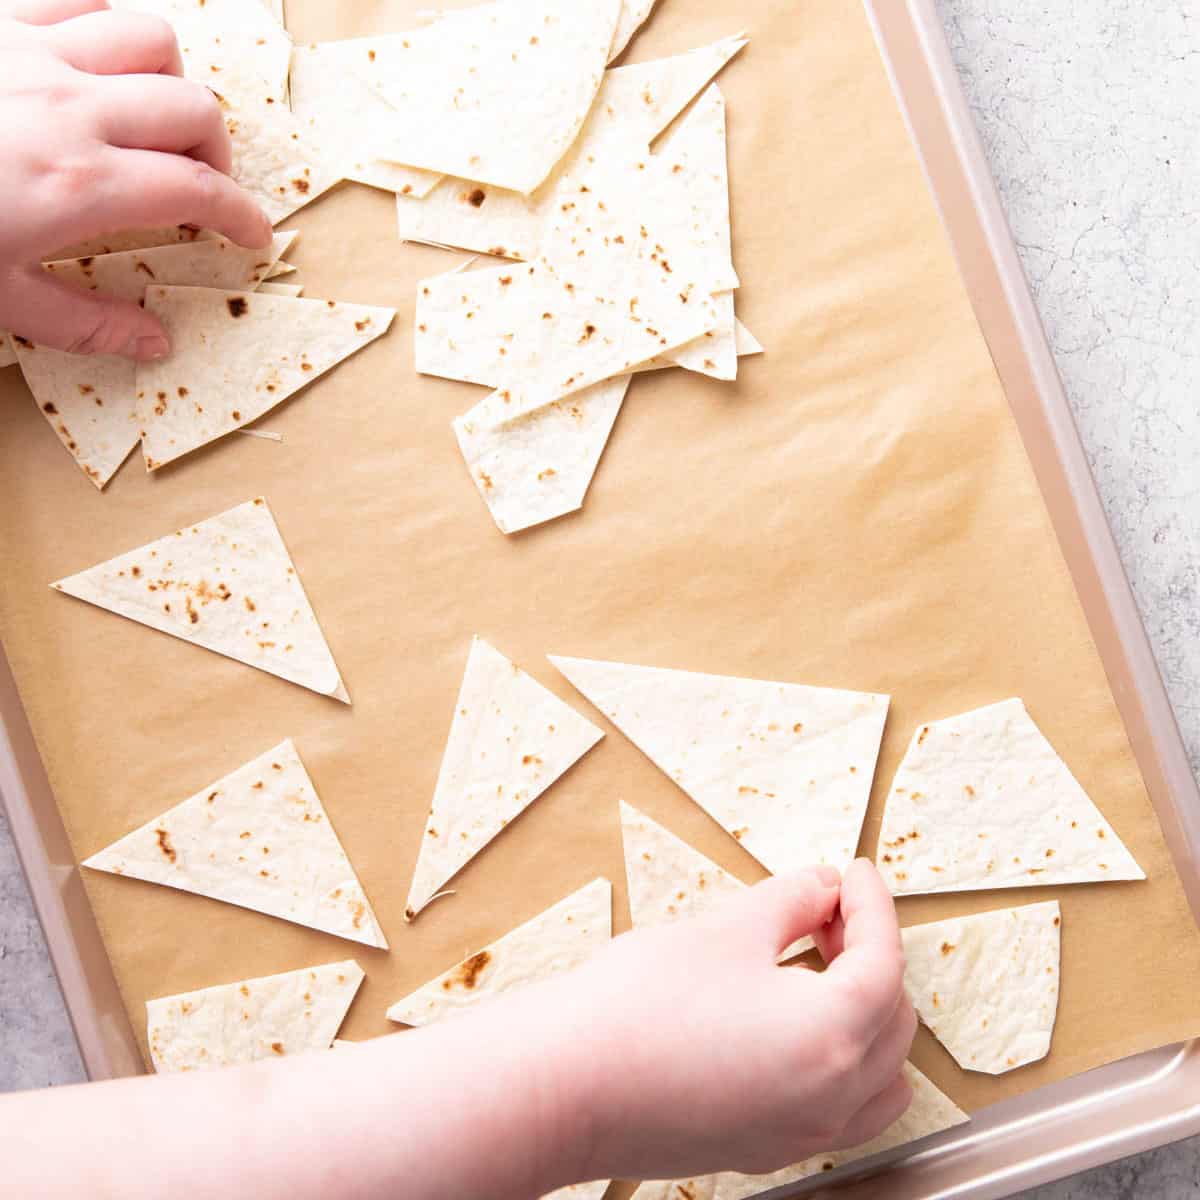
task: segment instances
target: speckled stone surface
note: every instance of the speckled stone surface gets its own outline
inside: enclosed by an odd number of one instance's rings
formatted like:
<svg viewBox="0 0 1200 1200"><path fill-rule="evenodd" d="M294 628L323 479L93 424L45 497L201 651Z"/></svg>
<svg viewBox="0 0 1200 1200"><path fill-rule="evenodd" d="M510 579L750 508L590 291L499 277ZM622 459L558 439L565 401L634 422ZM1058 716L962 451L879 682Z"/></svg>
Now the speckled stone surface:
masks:
<svg viewBox="0 0 1200 1200"><path fill-rule="evenodd" d="M937 0L941 14L1081 429L1090 459L1195 766L1200 765L1200 350L1196 336L1200 308L1200 10L1186 0ZM80 1080L81 1067L5 824L0 816L0 1092ZM1200 1144L1197 1139L1027 1193L1022 1200L1177 1200L1200 1196Z"/></svg>

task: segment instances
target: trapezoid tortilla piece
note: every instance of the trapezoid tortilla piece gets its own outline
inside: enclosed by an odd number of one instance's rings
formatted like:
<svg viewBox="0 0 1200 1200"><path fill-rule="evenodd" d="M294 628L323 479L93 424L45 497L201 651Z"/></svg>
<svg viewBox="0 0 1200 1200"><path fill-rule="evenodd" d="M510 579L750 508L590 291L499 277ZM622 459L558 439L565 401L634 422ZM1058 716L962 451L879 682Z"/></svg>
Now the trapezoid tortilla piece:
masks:
<svg viewBox="0 0 1200 1200"><path fill-rule="evenodd" d="M387 941L293 743L289 739L205 788L83 862L88 868L171 887L260 912L372 947L387 949Z"/></svg>
<svg viewBox="0 0 1200 1200"><path fill-rule="evenodd" d="M557 187L574 164L618 151L630 156L648 152L650 145L748 42L739 35L672 57L607 71L600 92L576 143L547 180L530 196L459 177L446 177L419 203L408 196L397 197L398 228L401 239L466 249L512 259L532 260L541 248L544 229L554 206Z"/></svg>
<svg viewBox="0 0 1200 1200"><path fill-rule="evenodd" d="M172 352L165 359L137 364L136 389L144 455L148 469L155 470L254 421L387 332L396 310L328 301L200 288L171 288L154 286L146 290L146 308L161 320L172 340Z"/></svg>
<svg viewBox="0 0 1200 1200"><path fill-rule="evenodd" d="M348 694L266 500L261 497L53 584L56 590L348 704Z"/></svg>
<svg viewBox="0 0 1200 1200"><path fill-rule="evenodd" d="M1145 879L1144 873L1027 712L1021 699L1013 699L920 727L897 772L883 813L876 864L895 895Z"/></svg>
<svg viewBox="0 0 1200 1200"><path fill-rule="evenodd" d="M1049 1052L1058 1006L1060 970L1061 912L1057 900L910 927L901 931L907 963L905 985L919 1016L963 1069L998 1075L1044 1058Z"/></svg>
<svg viewBox="0 0 1200 1200"><path fill-rule="evenodd" d="M854 857L866 811L889 704L888 696L616 663L550 656L551 663L640 749L769 871L779 874L822 863L843 871Z"/></svg>
<svg viewBox="0 0 1200 1200"><path fill-rule="evenodd" d="M192 991L147 1002L147 1030L151 1057L157 1073L203 1070L329 1049L365 976L354 959Z"/></svg>
<svg viewBox="0 0 1200 1200"><path fill-rule="evenodd" d="M406 197L423 198L443 177L439 174L381 160L373 156L372 132L395 113L390 105L346 66L335 43L300 46L293 51L290 80L291 107L310 141L327 162L335 163L344 178Z"/></svg>
<svg viewBox="0 0 1200 1200"><path fill-rule="evenodd" d="M479 637L473 638L406 908L406 918L412 920L475 855L603 738L601 731Z"/></svg>
<svg viewBox="0 0 1200 1200"><path fill-rule="evenodd" d="M136 445L140 435L135 402L136 366L133 360L112 356L77 355L37 346L22 339L17 352L25 379L39 410L92 484L102 491ZM297 234L276 234L270 249L244 249L221 237L45 263L44 269L63 282L84 290L101 292L132 302L141 302L150 283L257 289Z"/></svg>
<svg viewBox="0 0 1200 1200"><path fill-rule="evenodd" d="M621 0L498 0L490 4L448 13L432 24L403 33L340 43L346 65L390 104L395 113L378 128L375 156L412 167L476 180L527 195L540 185L575 142L600 88L621 9Z"/></svg>
<svg viewBox="0 0 1200 1200"><path fill-rule="evenodd" d="M575 969L612 938L612 888L608 880L599 877L550 908L464 960L387 1009L388 1020L418 1027L440 1020L517 989Z"/></svg>
<svg viewBox="0 0 1200 1200"><path fill-rule="evenodd" d="M455 420L453 427L467 467L500 532L511 535L581 509L628 390L630 377L624 376L598 384L567 399L541 408L521 420L497 426L495 393Z"/></svg>

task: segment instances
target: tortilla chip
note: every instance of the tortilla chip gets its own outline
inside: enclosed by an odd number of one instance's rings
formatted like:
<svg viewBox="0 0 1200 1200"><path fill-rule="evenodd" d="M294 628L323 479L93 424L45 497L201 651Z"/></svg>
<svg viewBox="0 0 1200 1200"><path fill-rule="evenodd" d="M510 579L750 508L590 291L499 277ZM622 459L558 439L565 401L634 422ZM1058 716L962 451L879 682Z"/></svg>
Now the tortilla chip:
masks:
<svg viewBox="0 0 1200 1200"><path fill-rule="evenodd" d="M625 50L635 34L648 19L657 0L624 0L609 54L610 61L614 60Z"/></svg>
<svg viewBox="0 0 1200 1200"><path fill-rule="evenodd" d="M334 43L343 62L392 106L394 113L378 130L376 157L413 167L471 179L527 194L537 188L574 143L600 87L621 8L621 0L498 0L494 3L448 13L433 24L399 34Z"/></svg>
<svg viewBox="0 0 1200 1200"><path fill-rule="evenodd" d="M395 316L395 310L325 301L207 289L151 286L146 293L146 308L161 320L172 340L173 352L164 360L137 364L136 391L146 467L153 471L255 420L387 332Z"/></svg>
<svg viewBox="0 0 1200 1200"><path fill-rule="evenodd" d="M576 164L608 154L615 147L628 156L647 152L652 141L663 132L720 70L748 43L739 35L677 56L607 71L597 99L575 145L542 186L531 197L463 178L447 177L419 203L408 197L397 197L398 231L402 239L465 249L512 259L532 260L541 248L543 231L554 208L556 191L562 179Z"/></svg>
<svg viewBox="0 0 1200 1200"><path fill-rule="evenodd" d="M1021 699L1013 699L920 727L895 777L882 820L876 864L895 895L903 895L1146 878L1137 863L1029 716Z"/></svg>
<svg viewBox="0 0 1200 1200"><path fill-rule="evenodd" d="M602 732L478 636L472 643L407 904L406 918L412 920L465 865L604 736Z"/></svg>
<svg viewBox="0 0 1200 1200"><path fill-rule="evenodd" d="M356 962L350 960L198 990L147 1002L148 1038L154 1068L159 1074L208 1069L329 1049L365 975Z"/></svg>
<svg viewBox="0 0 1200 1200"><path fill-rule="evenodd" d="M384 161L373 156L373 137L380 125L395 116L395 109L345 65L336 45L315 44L295 48L291 66L291 107L311 142L328 162L335 163L344 178L406 197L424 198L443 177L439 174Z"/></svg>
<svg viewBox="0 0 1200 1200"><path fill-rule="evenodd" d="M612 938L612 890L609 881L599 877L549 909L463 961L388 1009L388 1020L413 1026L422 1026L463 1011L488 1000L575 969Z"/></svg>
<svg viewBox="0 0 1200 1200"><path fill-rule="evenodd" d="M779 874L822 863L843 871L853 859L867 807L889 703L888 696L553 656L549 658L567 679L771 873Z"/></svg>
<svg viewBox="0 0 1200 1200"><path fill-rule="evenodd" d="M140 434L135 402L136 365L132 360L110 356L83 356L37 347L22 340L18 353L25 379L40 411L91 482L101 491L136 445ZM271 248L263 250L242 249L223 237L47 263L45 269L63 281L84 290L99 291L132 302L140 302L149 283L256 289L272 266L294 241L296 233L276 234Z"/></svg>
<svg viewBox="0 0 1200 1200"><path fill-rule="evenodd" d="M293 743L288 740L204 789L88 859L84 867L176 888L270 915L369 946L387 949L386 939Z"/></svg>
<svg viewBox="0 0 1200 1200"><path fill-rule="evenodd" d="M502 533L513 534L581 509L627 392L630 379L626 376L604 382L516 421L498 426L495 393L453 423L461 452L477 488Z"/></svg>
<svg viewBox="0 0 1200 1200"><path fill-rule="evenodd" d="M817 1155L770 1175L750 1176L732 1172L684 1180L646 1182L637 1189L634 1200L744 1200L917 1141L966 1122L970 1119L925 1076L907 1062L902 1070L913 1091L913 1100L907 1112L883 1134L857 1148Z"/></svg>
<svg viewBox="0 0 1200 1200"><path fill-rule="evenodd" d="M266 500L259 498L52 585L56 590L348 704L349 697Z"/></svg>
<svg viewBox="0 0 1200 1200"><path fill-rule="evenodd" d="M745 890L745 884L669 831L621 800L620 807L624 854L632 922L635 927L650 926L700 914Z"/></svg>
<svg viewBox="0 0 1200 1200"><path fill-rule="evenodd" d="M1061 915L1058 901L1053 901L909 927L902 932L907 963L905 985L919 1016L963 1069L998 1075L1044 1058L1049 1051L1058 1007L1060 967Z"/></svg>

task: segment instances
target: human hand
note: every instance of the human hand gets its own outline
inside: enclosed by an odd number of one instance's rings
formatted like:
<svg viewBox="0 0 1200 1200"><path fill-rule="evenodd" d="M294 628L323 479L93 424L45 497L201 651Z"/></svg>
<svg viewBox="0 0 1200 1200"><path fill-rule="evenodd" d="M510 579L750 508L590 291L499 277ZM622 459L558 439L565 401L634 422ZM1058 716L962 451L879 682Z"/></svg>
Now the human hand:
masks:
<svg viewBox="0 0 1200 1200"><path fill-rule="evenodd" d="M107 0L0 0L0 188L5 213L0 225L0 326L43 346L80 353L117 354L143 359L164 357L170 349L159 321L135 304L71 288L40 269L41 259L67 244L126 229L181 224L211 228L250 248L268 245L272 233L268 218L230 178L231 147L217 99L204 85L183 79L179 51L170 25L148 14L108 10Z"/></svg>
<svg viewBox="0 0 1200 1200"><path fill-rule="evenodd" d="M855 1146L874 1138L903 1114L912 1096L900 1073L916 1029L916 1017L902 987L904 963L893 900L871 862L857 861L849 868L839 889L836 873L827 867L768 881L706 917L624 936L577 973L556 982L560 1003L570 1006L580 1034L557 1087L566 1104L583 1105L574 1122L585 1161L573 1168L573 1177L681 1177L732 1169L754 1174L770 1172L818 1152ZM829 964L824 973L775 965L779 952L805 934L814 934ZM551 1001L552 985L537 999Z"/></svg>

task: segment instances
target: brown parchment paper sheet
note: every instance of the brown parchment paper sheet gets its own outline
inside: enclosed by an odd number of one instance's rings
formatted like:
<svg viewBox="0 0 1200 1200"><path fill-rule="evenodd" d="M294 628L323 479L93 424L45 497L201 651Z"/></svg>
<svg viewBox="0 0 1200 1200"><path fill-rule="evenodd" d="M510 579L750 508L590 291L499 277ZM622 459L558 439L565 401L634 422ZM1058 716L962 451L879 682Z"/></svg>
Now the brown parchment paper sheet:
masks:
<svg viewBox="0 0 1200 1200"><path fill-rule="evenodd" d="M1053 1050L1045 1061L997 1079L965 1073L922 1031L914 1060L968 1110L1200 1030L1200 944L1012 419L857 0L663 0L629 60L682 51L745 28L753 42L720 79L728 99L739 313L769 351L744 363L736 387L673 371L637 379L583 513L507 541L495 529L464 469L449 425L481 392L413 374L411 344L415 282L464 258L396 241L390 196L345 186L289 223L304 232L291 256L309 295L400 307L394 333L262 421L284 444L234 436L149 479L133 460L100 497L59 447L13 370L0 377L0 628L75 849L80 859L289 735L294 738L394 947L379 953L229 906L128 880L86 873L86 884L134 1026L142 1038L147 997L354 956L369 975L343 1032L357 1040L391 1031L383 1012L390 1001L601 873L616 885L618 927L628 924L616 800L625 797L749 882L762 869L559 678L543 656L553 652L893 693L893 706L862 850L873 854L883 795L916 724L1018 694L1146 869L1150 882L901 900L904 924L1058 896L1064 909L1062 997ZM260 494L268 497L355 701L352 709L47 590L48 582ZM404 902L470 638L478 632L611 732L610 736L460 875L457 893L406 927ZM297 41L401 28L424 2L288 0Z"/></svg>

